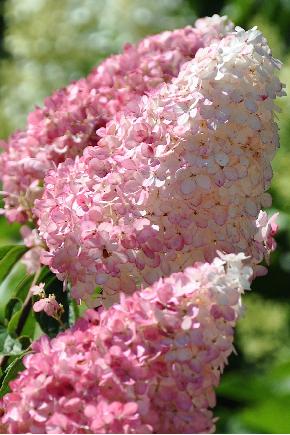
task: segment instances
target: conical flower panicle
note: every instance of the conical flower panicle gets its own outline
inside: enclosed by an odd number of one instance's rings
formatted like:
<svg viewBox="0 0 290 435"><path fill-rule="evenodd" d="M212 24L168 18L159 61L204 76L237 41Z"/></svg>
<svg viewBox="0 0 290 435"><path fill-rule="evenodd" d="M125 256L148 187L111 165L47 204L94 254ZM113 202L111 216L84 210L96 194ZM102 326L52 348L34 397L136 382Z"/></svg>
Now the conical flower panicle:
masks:
<svg viewBox="0 0 290 435"><path fill-rule="evenodd" d="M185 28L148 37L136 45L126 45L122 54L109 57L85 79L81 79L58 91L46 99L43 108L38 108L29 115L26 130L14 133L7 143L0 144L6 151L0 156L1 177L7 196L5 200L6 216L12 221L16 220L23 223L30 217L35 198L41 195L41 184L48 169L53 167L68 158L80 155L85 147L97 145L99 138L95 131L104 125L117 113L127 108L127 112L134 111L140 97L153 89L177 76L182 65L194 57L197 50L215 39L221 39L232 27L225 17L213 16L215 17L198 20L195 28L189 26Z"/></svg>
<svg viewBox="0 0 290 435"><path fill-rule="evenodd" d="M277 125L274 120L274 98L283 94L282 86L274 72L281 65L272 57L266 41L257 29L246 31L237 27L235 32L199 50L193 60L183 65L178 77L150 95L142 98L138 113L130 116L121 114L97 132L101 137L97 147L86 148L82 157L75 160L68 160L56 170L51 170L45 180L45 191L42 199L36 202L40 233L50 249L44 260L60 278L70 280L73 286L73 293L76 298L88 298L98 284L103 287L103 302L108 305L117 299L121 288L132 293L143 281L150 285L161 277L180 271L198 261L211 261L216 255L217 250L236 253L241 251L251 256L253 265L259 264L268 252L273 232L261 231L260 226L271 227L268 223L256 223L261 208L271 205L271 197L266 191L269 187L272 175L271 163L278 145Z"/></svg>
<svg viewBox="0 0 290 435"><path fill-rule="evenodd" d="M60 334L53 340L43 337L33 345L35 352L25 357L24 363L26 368L11 385L12 392L4 396L2 423L9 433L207 433L214 432L214 418L210 409L216 405L214 389L217 385L225 364L233 349L233 337L234 327L240 311L243 288L248 288L252 269L242 264L245 255L222 255L211 263L199 264L157 282L151 287L129 296L122 295L121 303L99 313L92 310L71 329Z"/></svg>

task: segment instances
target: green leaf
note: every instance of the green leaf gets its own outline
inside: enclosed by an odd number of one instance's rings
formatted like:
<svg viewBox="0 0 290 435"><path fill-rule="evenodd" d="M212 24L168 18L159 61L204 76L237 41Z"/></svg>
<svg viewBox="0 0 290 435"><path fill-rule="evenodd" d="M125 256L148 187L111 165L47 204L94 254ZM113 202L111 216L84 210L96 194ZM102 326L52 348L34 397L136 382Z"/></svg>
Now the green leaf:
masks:
<svg viewBox="0 0 290 435"><path fill-rule="evenodd" d="M32 311L31 309L27 317L20 333L28 337L32 340L37 339L41 334L41 330L37 323L36 319ZM7 326L7 331L4 327L5 332L6 330L6 335L8 334L14 338L16 338L16 334L19 323L20 318L22 314L22 310L20 310L14 314L10 320ZM0 331L0 341L1 339L1 329Z"/></svg>
<svg viewBox="0 0 290 435"><path fill-rule="evenodd" d="M16 246L14 245L7 245L5 246L1 246L0 249L0 259L1 261L3 257L14 247Z"/></svg>
<svg viewBox="0 0 290 435"><path fill-rule="evenodd" d="M21 342L20 342L9 335L7 335L7 336L4 343L2 354L5 355L18 355L22 353L23 351Z"/></svg>
<svg viewBox="0 0 290 435"><path fill-rule="evenodd" d="M36 319L32 310L31 309L22 330L22 334L29 337L32 341L40 337L43 333L39 325L36 320Z"/></svg>
<svg viewBox="0 0 290 435"><path fill-rule="evenodd" d="M8 333L13 336L16 334L19 323L22 313L22 303L26 299L27 295L32 283L33 279L33 275L26 275L19 283L16 287L15 292L17 299L20 303L20 307L18 304L18 311L14 310L13 314L10 319L7 328ZM29 337L33 338L35 327L35 318L29 314L22 328L23 330L25 329L29 336ZM10 299L15 300L16 298ZM7 305L11 303L10 301ZM29 329L28 327L29 322Z"/></svg>
<svg viewBox="0 0 290 435"><path fill-rule="evenodd" d="M24 302L33 281L33 275L26 275L17 285L15 289L15 294L17 298Z"/></svg>
<svg viewBox="0 0 290 435"><path fill-rule="evenodd" d="M10 391L9 384L10 381L16 378L17 374L24 369L24 366L22 360L23 356L28 352L23 352L23 353L14 359L13 360L9 365L4 372L4 377L1 384L0 393L0 397L2 397Z"/></svg>
<svg viewBox="0 0 290 435"><path fill-rule="evenodd" d="M23 313L23 301L25 300L32 283L33 276L27 275L20 281L16 288L15 292L18 297L10 299L6 306L5 311L5 316L8 321L7 330L8 334L15 337L17 333L22 333L23 329L30 338L34 338L35 322L35 317L29 314L26 319L24 324L22 326L21 331L17 331L19 328L19 322Z"/></svg>
<svg viewBox="0 0 290 435"><path fill-rule="evenodd" d="M8 334L7 335L7 330L5 326L4 325L0 325L0 353L1 355L3 350L4 344L6 339Z"/></svg>
<svg viewBox="0 0 290 435"><path fill-rule="evenodd" d="M37 280L37 284L47 281L47 280L51 279L52 276L55 276L50 270L47 266L42 267L42 268Z"/></svg>
<svg viewBox="0 0 290 435"><path fill-rule="evenodd" d="M28 249L26 246L18 245L12 247L10 247L12 248L8 251L6 253L0 261L0 282L4 280L11 270L12 268L24 254ZM7 247L1 247L4 251Z"/></svg>
<svg viewBox="0 0 290 435"><path fill-rule="evenodd" d="M18 338L15 338L8 334L7 334L3 344L3 346L1 350L1 355L4 356L19 355L23 353L30 345L31 344L31 340L30 338L26 336L22 336Z"/></svg>
<svg viewBox="0 0 290 435"><path fill-rule="evenodd" d="M14 297L17 297L17 287L22 280L27 276L26 268L23 263L19 262L15 264L15 265L4 281L0 284L0 322L4 323L5 317L5 307L9 300Z"/></svg>
<svg viewBox="0 0 290 435"><path fill-rule="evenodd" d="M11 298L6 305L5 310L5 319L9 321L10 321L11 318L17 311L21 311L22 306L22 302L19 298L13 297L15 298Z"/></svg>
<svg viewBox="0 0 290 435"><path fill-rule="evenodd" d="M13 315L9 321L8 325L7 326L7 331L9 335L14 336L16 332L19 322L22 312L22 310L20 310L13 314Z"/></svg>
<svg viewBox="0 0 290 435"><path fill-rule="evenodd" d="M19 342L21 343L22 349L23 351L28 349L30 346L32 341L31 341L30 337L26 336L22 336L18 338Z"/></svg>

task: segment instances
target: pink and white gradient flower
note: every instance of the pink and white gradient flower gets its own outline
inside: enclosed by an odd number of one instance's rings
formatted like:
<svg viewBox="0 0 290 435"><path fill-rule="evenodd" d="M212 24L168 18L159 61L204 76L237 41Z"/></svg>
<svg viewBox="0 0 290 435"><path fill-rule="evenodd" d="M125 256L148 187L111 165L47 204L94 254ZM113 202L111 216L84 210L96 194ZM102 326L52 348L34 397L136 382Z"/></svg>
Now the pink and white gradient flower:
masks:
<svg viewBox="0 0 290 435"><path fill-rule="evenodd" d="M44 286L45 288L45 283L38 283L40 284L33 285L30 289L31 296L32 295L41 297L45 297L45 291Z"/></svg>
<svg viewBox="0 0 290 435"><path fill-rule="evenodd" d="M57 302L54 294L50 294L49 297L45 297L40 299L40 300L35 302L33 305L33 311L38 313L43 311L44 312L49 316L55 318L59 318L63 311L63 309L62 305Z"/></svg>
<svg viewBox="0 0 290 435"><path fill-rule="evenodd" d="M198 51L194 59L184 64L177 78L141 100L138 112L130 116L121 114L97 132L101 137L97 147L87 147L81 158L69 159L55 170L50 170L45 179L45 190L42 199L36 201L35 212L38 216L39 230L49 249L42 259L62 279L71 280L74 298L84 298L90 303L90 295L98 284L103 287L103 303L109 305L118 299L121 288L132 294L141 283L151 284L161 277L180 271L198 261L211 261L219 250L231 253L243 252L252 257L253 266L261 262L269 250L269 235L262 233L256 223L261 208L271 205L271 197L267 192L272 177L271 162L278 146L277 126L274 120L274 99L284 93L275 71L281 64L272 57L266 40L256 28L246 32L238 27L236 31Z"/></svg>
<svg viewBox="0 0 290 435"><path fill-rule="evenodd" d="M241 297L244 287L248 289L252 269L242 264L245 258L243 254L226 256L222 255L211 263L198 264L181 272L160 280L151 287L129 296L122 295L120 304L99 312L91 310L71 329L50 340L45 336L33 344L33 353L25 357L24 362L26 368L10 385L12 392L4 397L2 423L8 433L210 433L214 431L215 419L210 408L215 406L215 390L227 360L233 349L234 328L241 309Z"/></svg>
<svg viewBox="0 0 290 435"><path fill-rule="evenodd" d="M279 213L273 214L270 219L264 211L260 211L257 221L257 225L258 231L255 236L255 241L260 242L265 241L265 245L269 252L275 250L276 246L276 242L274 238L278 230L278 226L277 221Z"/></svg>
<svg viewBox="0 0 290 435"><path fill-rule="evenodd" d="M136 45L126 45L122 54L109 57L85 79L81 79L56 92L45 100L44 108L37 108L29 115L26 130L17 132L7 141L0 145L6 150L0 157L0 171L4 189L8 194L5 198L6 215L9 220L23 222L30 218L34 200L40 195L43 178L48 170L68 158L81 154L85 146L96 146L99 139L97 129L102 127L118 113L126 108L127 112L136 111L141 96L169 81L178 74L182 65L194 57L198 49L208 44L213 40L220 39L232 29L232 25L225 17L213 16L215 17L198 20L195 28L189 26L185 28L148 37Z"/></svg>

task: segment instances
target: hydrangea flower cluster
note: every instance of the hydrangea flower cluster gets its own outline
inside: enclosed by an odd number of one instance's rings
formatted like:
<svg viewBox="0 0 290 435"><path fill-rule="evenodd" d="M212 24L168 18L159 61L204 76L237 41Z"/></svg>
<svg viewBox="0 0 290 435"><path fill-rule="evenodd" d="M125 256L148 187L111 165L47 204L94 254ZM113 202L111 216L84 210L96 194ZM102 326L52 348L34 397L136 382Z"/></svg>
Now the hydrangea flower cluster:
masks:
<svg viewBox="0 0 290 435"><path fill-rule="evenodd" d="M120 304L98 312L91 310L73 328L62 333L53 340L43 337L33 345L34 353L25 357L24 363L26 368L11 385L12 392L4 396L2 425L10 433L208 433L213 431L215 420L210 409L215 405L215 390L224 366L233 349L233 330L240 311L243 288L249 289L250 267L243 265L244 254L221 255L210 264L201 263L157 282L153 286L129 296L122 295Z"/></svg>
<svg viewBox="0 0 290 435"><path fill-rule="evenodd" d="M100 137L96 131L120 111L126 109L128 113L135 110L142 95L177 76L182 65L194 57L199 48L207 45L213 40L222 38L232 27L225 17L213 16L215 17L198 20L195 28L189 26L183 29L162 33L145 39L138 44L125 46L123 54L110 57L91 73L87 78L79 80L56 92L45 100L44 108L37 108L29 116L26 130L17 132L2 146L6 152L0 156L0 171L6 196L5 203L6 215L9 220L23 222L32 217L31 210L35 199L41 195L43 178L48 170L66 159L81 154L85 146L96 146Z"/></svg>
<svg viewBox="0 0 290 435"><path fill-rule="evenodd" d="M7 218L23 222L31 218L38 226L34 229L22 227L23 242L32 249L24 257L29 272L38 274L40 258L71 289L73 297L85 300L89 306L104 305L96 310L91 310L71 328L51 340L44 336L32 345L33 352L24 358L25 369L10 385L12 392L4 396L0 430L17 433L209 433L214 431L215 419L211 410L215 404L215 388L233 347L234 328L241 311L241 295L255 275L266 273L260 264L275 247L276 214L269 219L263 208L271 205L271 197L267 192L272 176L271 162L279 145L274 113L276 97L284 95L283 87L275 74L281 63L272 57L267 41L256 28L246 31L236 28L224 18L214 17L196 21L195 26L147 38L135 46L126 46L123 54L109 58L86 78L70 85L47 99L43 109L37 108L29 117L27 129L12 136L0 158ZM29 294L40 298L33 306L35 312L43 311L61 322L62 307L51 294L46 297L43 282L32 287Z"/></svg>
<svg viewBox="0 0 290 435"><path fill-rule="evenodd" d="M266 40L256 28L246 32L239 27L235 32L198 50L194 59L184 64L177 78L140 100L138 112L130 115L121 114L98 131L100 138L97 147L87 146L81 158L68 159L55 170L50 170L45 179L45 189L42 199L35 202L40 234L50 250L42 258L60 278L71 282L73 294L76 298L88 298L98 284L103 287L103 302L108 305L117 300L121 288L132 294L143 281L150 285L161 277L183 270L195 261L211 261L216 255L217 249L226 252L244 252L252 257L253 266L261 262L274 245L269 242L276 230L265 215L256 223L261 208L271 205L271 198L267 191L272 177L271 161L278 146L277 126L274 120L274 99L283 94L282 85L274 73L281 64L272 57Z"/></svg>
<svg viewBox="0 0 290 435"><path fill-rule="evenodd" d="M63 305L58 303L54 294L50 294L46 298L45 287L45 283L40 283L31 287L30 291L31 295L39 297L38 301L34 302L33 307L33 312L39 312L44 311L47 315L52 317L56 319L57 321L61 321L61 316L64 312Z"/></svg>

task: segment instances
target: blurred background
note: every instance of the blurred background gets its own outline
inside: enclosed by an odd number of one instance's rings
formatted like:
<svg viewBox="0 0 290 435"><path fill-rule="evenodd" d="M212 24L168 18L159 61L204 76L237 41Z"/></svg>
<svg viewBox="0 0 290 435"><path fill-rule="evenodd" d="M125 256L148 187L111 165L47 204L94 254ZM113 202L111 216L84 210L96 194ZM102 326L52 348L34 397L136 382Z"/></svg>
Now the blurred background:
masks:
<svg viewBox="0 0 290 435"><path fill-rule="evenodd" d="M256 25L264 32L276 57L280 58L284 64L280 79L289 87L290 81L290 0L85 0L0 0L0 138L5 138L15 129L23 127L28 113L55 89L86 74L105 57L120 50L125 42L134 42L149 34L194 23L196 18L210 15L214 13L225 14L238 25L247 28ZM254 283L252 292L245 296L246 312L237 329L236 345L237 355L232 356L218 391L218 405L215 412L218 417L217 431L221 433L290 433L290 142L290 96L279 102L282 111L279 117L281 148L274 162L274 178L271 190L273 197L273 208L270 212L280 211L280 228L277 251L273 254L269 274ZM0 222L0 245L19 239L19 229L16 224L10 225L1 217Z"/></svg>

